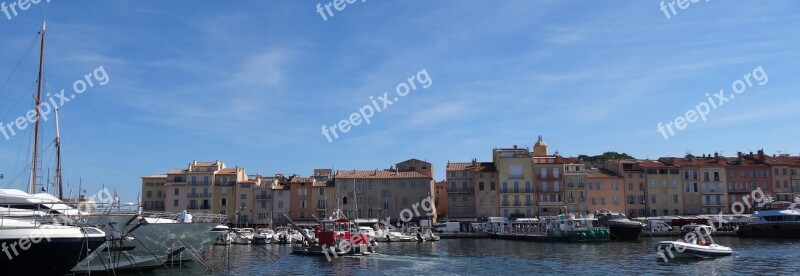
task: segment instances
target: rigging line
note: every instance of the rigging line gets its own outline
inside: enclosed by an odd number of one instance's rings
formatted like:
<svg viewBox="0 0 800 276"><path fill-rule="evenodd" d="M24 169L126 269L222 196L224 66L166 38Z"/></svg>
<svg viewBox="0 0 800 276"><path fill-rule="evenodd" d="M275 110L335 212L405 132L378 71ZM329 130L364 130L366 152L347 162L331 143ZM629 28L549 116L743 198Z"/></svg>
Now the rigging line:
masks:
<svg viewBox="0 0 800 276"><path fill-rule="evenodd" d="M20 59L14 68L4 82L0 87L0 91L3 91L6 86L15 74L17 76L9 89L9 91L14 89L12 88L16 86L16 83L19 79L22 74L21 71L21 67L24 62L28 60L31 55L33 49L39 37L38 32L33 38L26 51L24 55ZM5 98L0 102L0 109L2 109L3 105L6 101L6 99L10 93L7 93Z"/></svg>
<svg viewBox="0 0 800 276"><path fill-rule="evenodd" d="M21 93L19 98L14 103L14 104L8 107L8 111L1 117L0 118L6 118L14 111L14 107L19 106L20 102L27 97L24 96L28 94L26 93ZM33 90L32 88L36 85L36 82L33 82L28 89L24 90L26 91Z"/></svg>

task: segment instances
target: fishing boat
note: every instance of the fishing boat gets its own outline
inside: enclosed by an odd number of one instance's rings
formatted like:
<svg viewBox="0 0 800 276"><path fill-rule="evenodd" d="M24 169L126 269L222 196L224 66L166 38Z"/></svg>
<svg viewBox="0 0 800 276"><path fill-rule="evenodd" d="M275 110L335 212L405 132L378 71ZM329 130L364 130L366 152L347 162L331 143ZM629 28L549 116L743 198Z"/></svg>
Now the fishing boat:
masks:
<svg viewBox="0 0 800 276"><path fill-rule="evenodd" d="M679 258L712 258L732 255L733 251L730 247L723 246L715 243L711 237L713 227L706 225L684 225L681 229L681 239L674 241L662 241L656 244L655 249L662 257Z"/></svg>
<svg viewBox="0 0 800 276"><path fill-rule="evenodd" d="M324 255L328 256L332 255L336 256L341 255L370 255L375 252L374 246L370 244L368 235L359 233L353 226L354 224L349 219L343 218L322 220L315 230L316 239L311 238L301 231L301 233L304 237L304 242L293 247L291 253L305 255Z"/></svg>

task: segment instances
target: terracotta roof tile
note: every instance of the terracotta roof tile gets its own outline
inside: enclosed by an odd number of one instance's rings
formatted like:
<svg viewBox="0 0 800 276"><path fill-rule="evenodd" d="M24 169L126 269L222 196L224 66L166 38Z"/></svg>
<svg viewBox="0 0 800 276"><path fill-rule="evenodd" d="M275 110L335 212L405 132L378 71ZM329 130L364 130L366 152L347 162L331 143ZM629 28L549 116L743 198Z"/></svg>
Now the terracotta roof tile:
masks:
<svg viewBox="0 0 800 276"><path fill-rule="evenodd" d="M421 178L428 179L432 177L414 171L404 172L397 172L393 170L371 170L367 171L349 170L341 170L336 173L336 178L344 178L367 179L406 179Z"/></svg>

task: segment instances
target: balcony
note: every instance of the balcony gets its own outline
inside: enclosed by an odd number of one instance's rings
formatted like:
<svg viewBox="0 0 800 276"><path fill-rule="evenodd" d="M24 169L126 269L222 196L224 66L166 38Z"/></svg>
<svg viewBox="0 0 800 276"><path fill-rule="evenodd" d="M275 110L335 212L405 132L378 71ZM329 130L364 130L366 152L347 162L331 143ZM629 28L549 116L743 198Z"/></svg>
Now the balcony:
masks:
<svg viewBox="0 0 800 276"><path fill-rule="evenodd" d="M509 179L524 179L524 175L509 175L509 177L508 175Z"/></svg>
<svg viewBox="0 0 800 276"><path fill-rule="evenodd" d="M582 183L579 183L578 186L580 188L585 188L586 184Z"/></svg>
<svg viewBox="0 0 800 276"><path fill-rule="evenodd" d="M271 199L271 195L256 195L256 199L259 200L269 200Z"/></svg>
<svg viewBox="0 0 800 276"><path fill-rule="evenodd" d="M211 197L212 195L209 193L189 193L187 196L190 198Z"/></svg>
<svg viewBox="0 0 800 276"><path fill-rule="evenodd" d="M221 186L234 186L236 185L236 181L229 181L227 182L219 182L218 185Z"/></svg>
<svg viewBox="0 0 800 276"><path fill-rule="evenodd" d="M326 210L326 205L318 205L317 208L319 210Z"/></svg>
<svg viewBox="0 0 800 276"><path fill-rule="evenodd" d="M527 202L526 202L524 206L533 206L533 202L529 202L531 201Z"/></svg>
<svg viewBox="0 0 800 276"><path fill-rule="evenodd" d="M211 206L209 205L188 205L187 209L192 210L204 210L211 209Z"/></svg>
<svg viewBox="0 0 800 276"><path fill-rule="evenodd" d="M471 193L474 191L470 188L465 189L461 188L457 188L453 189L454 188L449 188L445 191L449 194L464 193Z"/></svg>
<svg viewBox="0 0 800 276"><path fill-rule="evenodd" d="M539 206L555 206L562 207L564 206L564 202L560 202L561 201L557 202L539 202Z"/></svg>
<svg viewBox="0 0 800 276"><path fill-rule="evenodd" d="M567 187L570 188L574 188L574 183L567 183Z"/></svg>

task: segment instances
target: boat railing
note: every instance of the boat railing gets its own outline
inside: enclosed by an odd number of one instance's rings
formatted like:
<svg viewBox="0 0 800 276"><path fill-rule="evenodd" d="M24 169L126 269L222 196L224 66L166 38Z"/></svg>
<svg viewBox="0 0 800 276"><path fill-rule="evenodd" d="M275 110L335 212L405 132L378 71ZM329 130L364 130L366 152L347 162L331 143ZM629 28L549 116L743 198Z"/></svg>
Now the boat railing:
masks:
<svg viewBox="0 0 800 276"><path fill-rule="evenodd" d="M500 229L500 234L511 235L533 235L538 236L545 235L547 231L547 226L545 222L526 222L516 223L512 222L507 224Z"/></svg>
<svg viewBox="0 0 800 276"><path fill-rule="evenodd" d="M216 223L223 224L228 222L228 219L226 215L217 214L195 213L191 213L192 216L191 223ZM143 217L158 220L160 219L180 221L179 217L182 213L162 212L142 212L139 214Z"/></svg>

